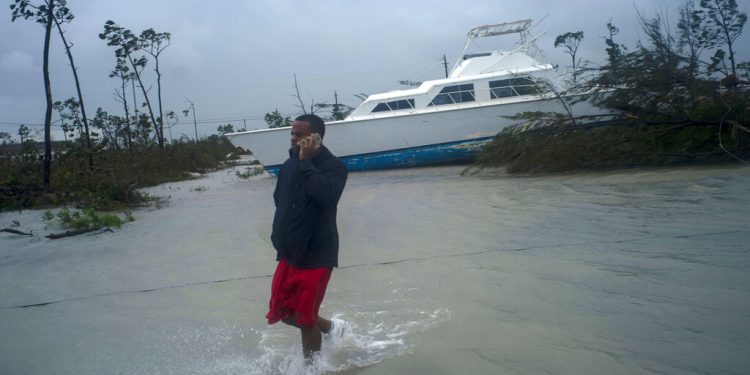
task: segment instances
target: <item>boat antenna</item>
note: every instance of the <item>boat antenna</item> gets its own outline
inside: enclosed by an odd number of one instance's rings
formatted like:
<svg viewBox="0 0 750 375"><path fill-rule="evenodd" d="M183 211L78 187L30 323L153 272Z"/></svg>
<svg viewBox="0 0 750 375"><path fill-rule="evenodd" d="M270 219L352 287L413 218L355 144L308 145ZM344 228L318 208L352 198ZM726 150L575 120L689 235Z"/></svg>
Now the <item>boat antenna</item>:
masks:
<svg viewBox="0 0 750 375"><path fill-rule="evenodd" d="M531 30L538 26L540 24L550 16L550 13L548 13L543 17L535 24L528 29Z"/></svg>
<svg viewBox="0 0 750 375"><path fill-rule="evenodd" d="M537 58L544 58L544 51L540 48L538 46L534 41L531 42L525 51L531 56ZM549 17L550 13L548 13L543 17L539 21L529 28L529 33L545 20ZM541 32L540 36L546 33L547 32ZM534 38L534 39L538 39L538 36Z"/></svg>

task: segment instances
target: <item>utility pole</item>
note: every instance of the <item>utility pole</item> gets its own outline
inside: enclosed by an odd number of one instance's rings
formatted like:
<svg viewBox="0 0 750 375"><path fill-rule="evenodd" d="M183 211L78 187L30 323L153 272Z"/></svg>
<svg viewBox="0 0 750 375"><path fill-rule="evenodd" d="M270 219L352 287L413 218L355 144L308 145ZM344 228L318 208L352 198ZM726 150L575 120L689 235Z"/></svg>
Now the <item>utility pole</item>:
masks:
<svg viewBox="0 0 750 375"><path fill-rule="evenodd" d="M443 56L443 62L445 73L445 78L448 78L448 64L445 53Z"/></svg>
<svg viewBox="0 0 750 375"><path fill-rule="evenodd" d="M196 117L195 114L195 108L193 102L186 98L185 98L190 104L190 108L188 109L192 110L193 117L194 119L195 139L196 145L198 142L197 123Z"/></svg>

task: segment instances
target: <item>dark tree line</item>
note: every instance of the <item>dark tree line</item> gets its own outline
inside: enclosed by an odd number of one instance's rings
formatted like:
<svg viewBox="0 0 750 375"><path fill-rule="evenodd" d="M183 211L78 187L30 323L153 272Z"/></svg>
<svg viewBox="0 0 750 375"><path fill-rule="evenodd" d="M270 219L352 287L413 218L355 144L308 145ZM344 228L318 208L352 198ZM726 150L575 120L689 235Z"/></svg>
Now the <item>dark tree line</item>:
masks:
<svg viewBox="0 0 750 375"><path fill-rule="evenodd" d="M43 184L46 188L50 185L52 150L51 132L53 112L57 112L65 141L85 152L89 171L94 171L94 154L100 149L105 148L133 150L134 146L149 147L153 142L162 148L165 144L164 129L164 114L162 92L162 75L159 60L162 53L170 45L171 33L157 32L150 28L137 35L111 21L107 21L99 37L115 48L116 64L109 77L119 79L120 87L115 92L115 100L123 104L124 112L123 116L111 115L98 107L92 120L89 116L81 87L79 72L72 49L73 45L66 37L64 25L72 22L74 17L65 0L12 0L10 5L12 22L18 19L31 20L45 27L42 70L46 103L44 128ZM65 51L74 79L77 97L54 101L49 71L50 59L50 49L53 27L57 32ZM156 78L158 115L155 113L143 73L149 61L147 55L153 60ZM142 106L147 108L146 113L139 113L136 86L140 89L140 96L144 102ZM26 132L21 142L31 138ZM129 92L131 88L132 100Z"/></svg>

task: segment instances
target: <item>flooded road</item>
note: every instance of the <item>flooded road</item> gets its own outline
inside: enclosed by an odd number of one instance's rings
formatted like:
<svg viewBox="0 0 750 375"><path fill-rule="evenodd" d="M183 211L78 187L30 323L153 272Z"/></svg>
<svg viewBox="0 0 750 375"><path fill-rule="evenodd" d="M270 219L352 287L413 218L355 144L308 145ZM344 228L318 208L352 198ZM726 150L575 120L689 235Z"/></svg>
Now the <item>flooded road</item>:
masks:
<svg viewBox="0 0 750 375"><path fill-rule="evenodd" d="M149 188L148 193L164 197L158 207L133 211L136 221L107 233L51 241L42 236L61 229L44 226L40 211L0 213L0 228L18 220L21 230L34 229L35 238L0 234L0 374L275 374L298 373L392 374L403 373L461 374L742 374L750 367L750 168L714 167L645 170L537 177L511 177L500 174L460 175L462 167L441 167L351 174L339 207L340 268L334 271L321 312L348 321L348 332L341 339L324 343L323 355L312 368L302 366L299 332L281 325L268 326L264 321L275 254L269 240L275 178L239 179L233 170L218 171L203 178Z"/></svg>

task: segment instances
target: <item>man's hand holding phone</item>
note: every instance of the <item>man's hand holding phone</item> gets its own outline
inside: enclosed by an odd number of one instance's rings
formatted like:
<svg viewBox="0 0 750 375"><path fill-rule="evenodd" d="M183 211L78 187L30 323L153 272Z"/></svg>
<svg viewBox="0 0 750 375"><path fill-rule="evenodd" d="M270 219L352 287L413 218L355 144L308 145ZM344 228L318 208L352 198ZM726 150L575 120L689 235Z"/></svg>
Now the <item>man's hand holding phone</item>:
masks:
<svg viewBox="0 0 750 375"><path fill-rule="evenodd" d="M312 134L302 139L298 142L300 149L299 156L300 160L304 160L309 158L313 158L320 152L320 148L322 144L322 139L318 133L312 133Z"/></svg>

